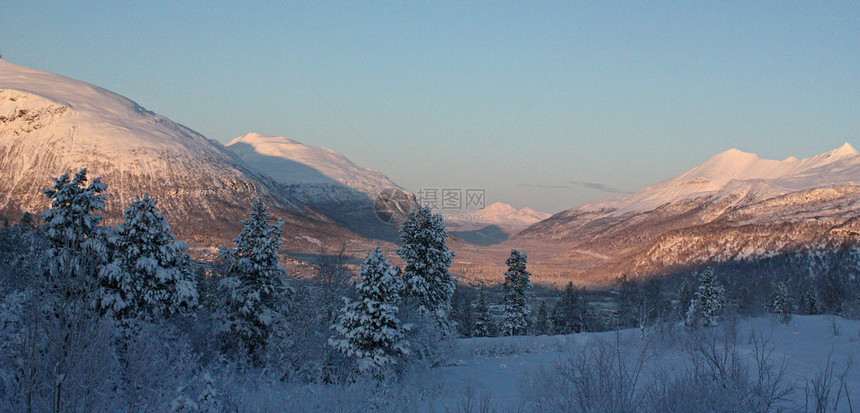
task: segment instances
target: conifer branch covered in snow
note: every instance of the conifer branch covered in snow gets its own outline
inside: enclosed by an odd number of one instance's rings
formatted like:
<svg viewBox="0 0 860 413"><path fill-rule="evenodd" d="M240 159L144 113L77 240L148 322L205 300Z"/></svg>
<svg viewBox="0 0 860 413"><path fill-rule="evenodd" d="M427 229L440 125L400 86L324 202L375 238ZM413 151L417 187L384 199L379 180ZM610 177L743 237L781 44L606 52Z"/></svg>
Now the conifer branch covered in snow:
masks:
<svg viewBox="0 0 860 413"><path fill-rule="evenodd" d="M360 373L367 374L376 374L387 366L395 364L397 356L409 354L409 344L405 337L407 329L401 323L397 316L402 281L396 269L391 267L378 246L369 253L354 284L359 296L355 300L347 303L332 326L337 335L329 340L330 345L356 361Z"/></svg>

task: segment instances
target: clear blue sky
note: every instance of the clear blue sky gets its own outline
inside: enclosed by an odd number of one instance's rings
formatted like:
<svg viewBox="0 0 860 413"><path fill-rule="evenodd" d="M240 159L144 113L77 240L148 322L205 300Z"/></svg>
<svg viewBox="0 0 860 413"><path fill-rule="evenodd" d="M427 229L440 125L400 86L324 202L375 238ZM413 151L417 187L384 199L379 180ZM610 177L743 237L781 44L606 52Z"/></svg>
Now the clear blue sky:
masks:
<svg viewBox="0 0 860 413"><path fill-rule="evenodd" d="M251 131L286 136L308 144L333 148L363 166L378 168L405 188L486 188L487 199L554 212L618 191L633 191L681 173L732 146L768 158L805 157L836 148L847 141L858 146L860 134L860 1L770 2L430 2L291 2L51 1L6 1L0 13L0 48L5 60L98 84L223 143Z"/></svg>

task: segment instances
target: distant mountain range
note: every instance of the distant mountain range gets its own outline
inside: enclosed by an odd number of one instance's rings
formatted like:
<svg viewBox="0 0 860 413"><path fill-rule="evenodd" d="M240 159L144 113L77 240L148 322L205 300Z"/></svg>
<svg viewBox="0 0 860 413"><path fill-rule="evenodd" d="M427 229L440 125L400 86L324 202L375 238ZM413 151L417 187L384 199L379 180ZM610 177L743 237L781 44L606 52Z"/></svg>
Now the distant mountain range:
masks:
<svg viewBox="0 0 860 413"><path fill-rule="evenodd" d="M357 167L341 155L329 150L306 146L287 139L251 134L233 141L228 148L164 117L148 111L127 98L90 84L0 60L0 175L7 177L0 181L0 215L14 219L24 212L38 213L49 206L42 191L52 185L51 178L87 167L90 178L101 177L108 186L107 218L114 223L135 195L147 193L158 198L160 207L178 234L185 240L202 246L225 245L237 234L242 220L247 218L254 199L264 199L274 216L286 222L284 229L287 248L315 249L322 240L329 245L371 238L390 240L396 232L396 221L415 199L377 171ZM354 211L348 216L337 212L350 204Z"/></svg>
<svg viewBox="0 0 860 413"><path fill-rule="evenodd" d="M718 154L703 164L674 178L645 188L631 195L589 202L554 215L521 231L515 237L525 240L546 240L569 244L571 250L580 250L609 257L602 267L603 272L649 274L680 265L705 263L712 260L740 259L808 248L822 248L847 242L854 243L860 231L860 154L847 142L842 147L820 155L800 160L792 157L782 161L760 159L757 155L734 149Z"/></svg>

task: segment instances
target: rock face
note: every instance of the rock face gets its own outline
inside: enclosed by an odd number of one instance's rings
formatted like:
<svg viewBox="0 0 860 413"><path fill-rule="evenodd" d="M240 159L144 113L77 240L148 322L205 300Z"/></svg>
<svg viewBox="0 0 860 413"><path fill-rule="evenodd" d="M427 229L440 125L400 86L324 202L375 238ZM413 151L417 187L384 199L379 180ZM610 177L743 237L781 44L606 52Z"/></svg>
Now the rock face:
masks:
<svg viewBox="0 0 860 413"><path fill-rule="evenodd" d="M238 232L242 219L247 219L254 199L263 199L277 218L285 221L285 239L288 247L300 247L303 237L347 239L358 237L323 214L288 196L285 188L273 180L252 171L240 158L220 144L166 118L148 111L126 98L101 88L61 76L16 65L0 60L0 176L0 214L13 218L23 211L37 213L49 207L42 191L52 185L51 178L87 167L91 178L100 176L108 186L108 203L106 215L111 223L116 221L134 196L148 193L159 200L159 207L180 237L189 242L201 245L226 245Z"/></svg>
<svg viewBox="0 0 860 413"><path fill-rule="evenodd" d="M781 161L767 160L734 149L717 155L702 165L672 179L646 188L632 195L589 202L557 214L524 230L516 236L521 239L548 240L570 244L572 249L588 251L608 256L604 272L649 274L675 266L760 256L806 248L821 248L846 243L853 243L860 230L860 154L848 143L838 149L802 160L791 158Z"/></svg>
<svg viewBox="0 0 860 413"><path fill-rule="evenodd" d="M329 149L309 146L285 137L276 137L252 133L233 140L226 146L256 172L270 178L285 188L290 198L308 205L366 237L395 242L398 236L398 224L416 204L414 195L401 188L378 170L359 167L341 154Z"/></svg>

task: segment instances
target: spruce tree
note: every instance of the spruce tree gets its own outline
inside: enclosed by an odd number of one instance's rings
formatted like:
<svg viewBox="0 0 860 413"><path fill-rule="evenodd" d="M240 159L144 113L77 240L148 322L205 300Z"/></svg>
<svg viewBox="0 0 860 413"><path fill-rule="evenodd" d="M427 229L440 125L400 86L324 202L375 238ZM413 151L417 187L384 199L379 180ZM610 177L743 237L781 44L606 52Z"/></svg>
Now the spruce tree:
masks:
<svg viewBox="0 0 860 413"><path fill-rule="evenodd" d="M791 319L791 314L793 310L793 306L787 285L783 282L781 282L776 285L772 300L771 307L779 322L786 325Z"/></svg>
<svg viewBox="0 0 860 413"><path fill-rule="evenodd" d="M80 295L88 293L95 285L97 271L107 260L107 250L102 239L99 225L103 217L95 212L105 210L105 196L101 194L108 188L96 177L91 184L87 185L86 168L79 171L71 180L67 173L54 180L54 187L43 192L50 200L50 208L41 214L45 224L45 233L48 243L48 247L45 253L46 271L51 289L66 289L66 294Z"/></svg>
<svg viewBox="0 0 860 413"><path fill-rule="evenodd" d="M30 212L25 212L22 216L19 223L20 228L24 231L31 231L35 229L36 225L35 218L34 220L33 214L29 213Z"/></svg>
<svg viewBox="0 0 860 413"><path fill-rule="evenodd" d="M279 221L273 226L269 226L270 217L264 204L260 200L254 204L250 219L243 222L243 229L234 241L236 249L222 248L222 256L227 264L226 276L220 283L225 292L227 302L225 308L218 314L224 323L220 327L220 331L228 341L228 346L238 344L230 341L236 338L253 357L264 347L275 323L282 315L290 289L284 282L285 270L279 263L278 250L281 245L281 228L284 223Z"/></svg>
<svg viewBox="0 0 860 413"><path fill-rule="evenodd" d="M360 373L379 375L385 367L396 364L396 357L409 353L409 343L405 338L406 330L401 324L397 316L398 310L397 304L400 298L399 293L401 280L396 269L392 268L378 246L366 256L367 257L354 284L358 294L357 298L345 306L332 327L338 336L329 339L329 344L356 361Z"/></svg>
<svg viewBox="0 0 860 413"><path fill-rule="evenodd" d="M537 335L546 335L550 333L549 319L547 306L545 301L541 300L540 304L537 311L534 323L534 333Z"/></svg>
<svg viewBox="0 0 860 413"><path fill-rule="evenodd" d="M725 291L724 286L720 285L712 268L708 268L702 272L699 281L699 285L688 311L686 321L686 325L690 327L698 327L696 326L710 327L718 325L725 301Z"/></svg>
<svg viewBox="0 0 860 413"><path fill-rule="evenodd" d="M553 309L551 317L554 334L567 334L585 332L588 328L588 317L590 317L590 308L583 298L580 290L574 286L572 282L569 281L562 296Z"/></svg>
<svg viewBox="0 0 860 413"><path fill-rule="evenodd" d="M462 287L458 287L455 291L452 300L452 318L456 323L458 331L461 337L472 337L474 328L474 310L472 306L472 296L469 291Z"/></svg>
<svg viewBox="0 0 860 413"><path fill-rule="evenodd" d="M405 278L405 295L414 302L420 314L431 317L447 328L450 309L450 301L456 285L456 280L449 270L455 253L449 251L445 241L447 235L442 216L431 212L429 208L420 207L408 214L399 234L404 247L396 252L405 262L404 274Z"/></svg>
<svg viewBox="0 0 860 413"><path fill-rule="evenodd" d="M503 285L504 299L503 312L504 316L503 331L505 335L522 335L526 333L530 311L526 296L526 290L532 286L529 279L531 274L526 270L527 258L527 254L512 249L511 255L506 261L508 269L505 273L505 280Z"/></svg>
<svg viewBox="0 0 860 413"><path fill-rule="evenodd" d="M694 286L692 281L688 279L684 279L681 284L678 291L678 300L675 307L675 312L677 315L679 320L685 320L688 311L695 296L695 292L696 286Z"/></svg>
<svg viewBox="0 0 860 413"><path fill-rule="evenodd" d="M164 217L156 209L157 200L146 195L142 199L138 196L125 211L125 222L115 227L107 239L112 254L110 263L101 269L100 278L99 309L119 319L140 316L147 318L168 316L193 307L197 304L198 293L189 266L188 245L176 239Z"/></svg>
<svg viewBox="0 0 860 413"><path fill-rule="evenodd" d="M485 289L482 285L479 291L478 301L475 308L475 322L473 332L473 337L492 337L496 335L496 329L490 313Z"/></svg>

